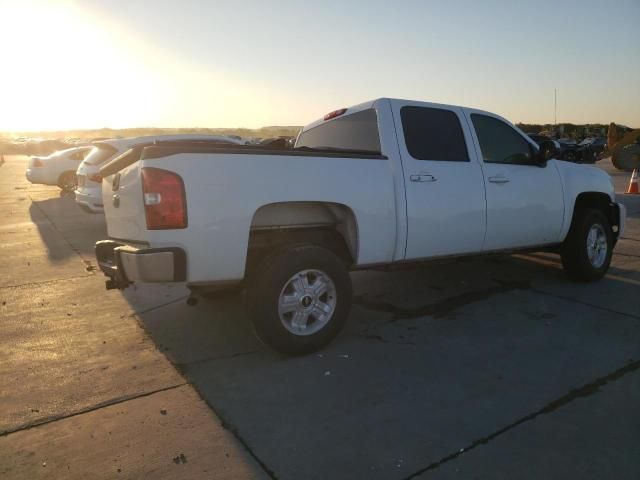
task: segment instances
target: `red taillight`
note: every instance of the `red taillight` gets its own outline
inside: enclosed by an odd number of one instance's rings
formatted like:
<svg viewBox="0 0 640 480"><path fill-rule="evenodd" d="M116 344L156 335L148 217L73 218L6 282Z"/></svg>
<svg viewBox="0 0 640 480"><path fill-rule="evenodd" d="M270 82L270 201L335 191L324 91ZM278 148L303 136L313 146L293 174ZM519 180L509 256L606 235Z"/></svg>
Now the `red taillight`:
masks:
<svg viewBox="0 0 640 480"><path fill-rule="evenodd" d="M43 166L42 162L38 159L37 158L33 158L31 163L32 167L41 167Z"/></svg>
<svg viewBox="0 0 640 480"><path fill-rule="evenodd" d="M145 210L147 226L148 230L181 229L187 227L187 221L186 202L184 184L181 177L173 172L157 168L145 167L141 168Z"/></svg>
<svg viewBox="0 0 640 480"><path fill-rule="evenodd" d="M97 183L101 183L102 181L102 176L98 174L90 174L86 177L90 180Z"/></svg>
<svg viewBox="0 0 640 480"><path fill-rule="evenodd" d="M348 110L344 108L342 109L336 110L329 113L324 116L324 120L326 121L342 115Z"/></svg>

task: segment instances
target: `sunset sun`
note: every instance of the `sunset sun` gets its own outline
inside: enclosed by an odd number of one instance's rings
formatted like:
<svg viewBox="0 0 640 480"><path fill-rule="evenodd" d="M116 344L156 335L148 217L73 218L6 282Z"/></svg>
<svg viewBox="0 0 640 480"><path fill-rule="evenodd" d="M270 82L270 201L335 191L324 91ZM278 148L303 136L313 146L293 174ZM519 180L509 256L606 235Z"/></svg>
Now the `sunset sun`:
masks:
<svg viewBox="0 0 640 480"><path fill-rule="evenodd" d="M1 7L0 16L3 20L3 27L0 31L0 43L10 48L3 48L4 62L10 69L11 75L4 74L0 83L0 97L2 105L0 116L0 129L9 130L63 129L102 126L110 122L122 105L140 104L153 97L154 84L144 80L148 75L143 64L136 63L130 54L137 49L134 39L123 32L108 30L105 22L72 2L43 3L38 2L23 2ZM146 112L151 105L144 104Z"/></svg>

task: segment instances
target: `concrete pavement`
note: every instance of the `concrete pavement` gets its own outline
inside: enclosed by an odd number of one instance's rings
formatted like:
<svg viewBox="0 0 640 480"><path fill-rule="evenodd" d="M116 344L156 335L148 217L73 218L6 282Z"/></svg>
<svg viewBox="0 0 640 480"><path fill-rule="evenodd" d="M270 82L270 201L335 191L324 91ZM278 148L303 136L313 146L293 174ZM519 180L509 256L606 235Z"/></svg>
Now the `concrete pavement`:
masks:
<svg viewBox="0 0 640 480"><path fill-rule="evenodd" d="M0 304L0 332L7 345L0 353L1 417L0 458L10 458L0 468L5 478L31 478L53 470L55 477L94 475L103 478L158 476L176 478L394 478L640 478L640 412L637 407L640 367L640 196L620 196L630 209L627 230L617 246L609 276L595 284L574 284L564 277L557 255L537 254L460 260L393 272L361 272L353 274L355 303L346 331L322 353L300 358L285 358L264 348L253 336L239 299L206 300L191 308L184 301L186 290L180 286L143 286L123 292L104 291L102 277L94 272L93 241L105 237L103 217L85 214L53 188L30 186L23 178L24 157L9 157L0 170L0 206L10 215L0 219ZM625 191L629 173L617 173L605 162L598 166L612 172L617 191Z"/></svg>
<svg viewBox="0 0 640 480"><path fill-rule="evenodd" d="M127 292L105 292L102 274L96 275L92 244L105 236L104 216L84 214L69 196L60 196L56 187L31 186L24 177L26 157L8 156L0 169L0 281L0 337L3 341L0 359L0 478L12 479L55 478L266 478L264 471L232 433L227 430L137 322L136 312L149 311L186 296L185 288L162 286Z"/></svg>

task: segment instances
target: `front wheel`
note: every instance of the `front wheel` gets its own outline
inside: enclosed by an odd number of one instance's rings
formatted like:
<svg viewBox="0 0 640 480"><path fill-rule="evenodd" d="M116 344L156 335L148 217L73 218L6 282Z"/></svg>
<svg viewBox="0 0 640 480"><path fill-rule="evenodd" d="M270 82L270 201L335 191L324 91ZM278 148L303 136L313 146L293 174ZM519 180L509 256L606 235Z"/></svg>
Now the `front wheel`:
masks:
<svg viewBox="0 0 640 480"><path fill-rule="evenodd" d="M580 281L594 281L600 279L606 274L611 261L613 245L613 237L611 228L606 216L599 210L591 209L576 212L569 232L561 248L561 257L564 270L570 278Z"/></svg>
<svg viewBox="0 0 640 480"><path fill-rule="evenodd" d="M249 289L247 293L247 304L248 312L257 334L267 345L282 353L296 355L311 353L328 344L340 331L346 322L350 310L352 292L350 276L343 261L331 251L322 247L311 245L299 245L275 252L264 259L249 280Z"/></svg>

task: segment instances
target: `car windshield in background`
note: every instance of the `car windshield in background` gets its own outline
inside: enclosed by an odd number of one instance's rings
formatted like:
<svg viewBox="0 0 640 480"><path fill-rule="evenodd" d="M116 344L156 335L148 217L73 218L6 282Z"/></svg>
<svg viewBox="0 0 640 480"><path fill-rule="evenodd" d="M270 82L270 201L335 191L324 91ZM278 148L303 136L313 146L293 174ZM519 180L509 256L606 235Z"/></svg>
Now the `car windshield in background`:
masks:
<svg viewBox="0 0 640 480"><path fill-rule="evenodd" d="M59 150L48 155L48 158L56 157L65 155L71 152L76 150L79 147L72 147L63 150Z"/></svg>
<svg viewBox="0 0 640 480"><path fill-rule="evenodd" d="M107 160L116 152L115 148L107 144L101 144L99 145L95 145L93 149L89 153L86 157L84 161L86 164L93 165L99 165Z"/></svg>
<svg viewBox="0 0 640 480"><path fill-rule="evenodd" d="M534 141L539 144L539 143L550 140L551 139L547 137L542 135L534 134L529 134L528 136Z"/></svg>
<svg viewBox="0 0 640 480"><path fill-rule="evenodd" d="M376 113L374 109L367 109L326 122L301 133L294 147L299 148L303 147L321 150L333 150L356 151L373 154L380 154L381 150Z"/></svg>

